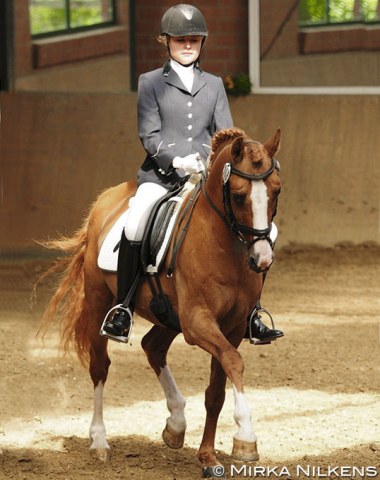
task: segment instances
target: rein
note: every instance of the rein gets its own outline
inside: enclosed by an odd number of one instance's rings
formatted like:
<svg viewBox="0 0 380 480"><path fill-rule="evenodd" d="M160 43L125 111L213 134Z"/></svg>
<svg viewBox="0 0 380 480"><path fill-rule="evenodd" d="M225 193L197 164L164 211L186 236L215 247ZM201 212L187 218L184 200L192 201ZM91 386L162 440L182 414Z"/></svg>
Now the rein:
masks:
<svg viewBox="0 0 380 480"><path fill-rule="evenodd" d="M199 182L195 187L188 202L183 211L178 221L178 225L181 225L187 215L187 220L181 232L180 237L179 234L180 230L178 229L175 237L171 260L168 268L167 277L172 277L176 260L177 255L185 237L187 233L190 223L192 216L193 211L199 197L200 193L201 184Z"/></svg>

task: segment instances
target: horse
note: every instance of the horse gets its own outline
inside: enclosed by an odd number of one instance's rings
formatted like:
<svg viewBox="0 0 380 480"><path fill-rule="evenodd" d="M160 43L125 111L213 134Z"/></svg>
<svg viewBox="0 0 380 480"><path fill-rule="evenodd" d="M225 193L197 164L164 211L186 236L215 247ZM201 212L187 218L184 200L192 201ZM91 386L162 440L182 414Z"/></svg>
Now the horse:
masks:
<svg viewBox="0 0 380 480"><path fill-rule="evenodd" d="M218 419L225 397L226 378L231 381L234 397L234 419L238 428L233 440L232 456L236 461L258 461L257 440L252 424L250 410L244 394L243 381L244 364L238 348L244 336L247 317L261 295L264 273L269 269L274 259L273 246L269 236L272 220L277 210L277 200L280 190L279 163L274 158L279 150L281 135L280 129L264 144L250 139L244 131L238 128L220 130L213 136L206 178L201 183L186 234L176 256L174 272L170 277L166 274L174 247L172 239L164 264L159 273L162 287L179 318L184 340L191 345L195 345L212 355L209 385L205 392L206 418L202 440L196 455L203 466L203 476L220 478L220 468L224 467L218 462L214 445ZM109 229L128 205L136 190L136 181L129 181L105 190L93 204L80 229L70 237L64 237L45 243L48 247L66 253L58 262L62 277L45 312L43 321L46 328L59 311L60 315L62 345L67 351L73 343L81 363L88 366L94 389L94 409L90 430L91 448L102 462L108 459L110 447L107 442L103 417L103 392L111 362L107 350L108 339L99 335L99 330L105 316L114 303L116 288L116 274L99 269L97 265L99 248ZM186 427L184 411L185 401L166 362L168 349L179 332L161 325L148 307L152 296L147 280L143 279L135 295L135 310L139 316L154 324L142 340L142 348L163 389L170 414L161 437L169 448L183 447ZM184 225L176 225L177 233Z"/></svg>

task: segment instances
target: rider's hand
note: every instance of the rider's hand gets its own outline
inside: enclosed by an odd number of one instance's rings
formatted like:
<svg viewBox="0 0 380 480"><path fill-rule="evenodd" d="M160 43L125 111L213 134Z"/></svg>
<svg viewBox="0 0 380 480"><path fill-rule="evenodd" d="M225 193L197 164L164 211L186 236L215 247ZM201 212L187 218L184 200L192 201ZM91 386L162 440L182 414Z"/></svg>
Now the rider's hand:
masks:
<svg viewBox="0 0 380 480"><path fill-rule="evenodd" d="M187 174L199 173L204 170L204 165L200 156L199 153L196 153L185 156L187 157L175 157L172 163L174 168L184 170Z"/></svg>

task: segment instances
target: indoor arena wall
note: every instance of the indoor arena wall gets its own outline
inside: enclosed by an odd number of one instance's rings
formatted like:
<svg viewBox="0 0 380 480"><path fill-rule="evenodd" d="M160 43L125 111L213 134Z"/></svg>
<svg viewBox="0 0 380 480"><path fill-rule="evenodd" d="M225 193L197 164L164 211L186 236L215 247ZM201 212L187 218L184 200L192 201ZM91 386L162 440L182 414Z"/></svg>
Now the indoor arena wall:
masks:
<svg viewBox="0 0 380 480"><path fill-rule="evenodd" d="M136 94L2 94L1 151L1 174L2 178L0 252L38 248L34 241L71 233L80 226L83 217L91 204L103 189L134 177L145 155L137 135ZM230 99L235 125L243 129L254 139L265 141L281 126L283 133L281 152L277 155L282 167L283 190L276 219L280 230L279 245L294 243L314 243L324 245L333 245L340 242L380 242L379 223L380 165L377 160L380 149L380 138L377 131L380 120L379 96L253 96Z"/></svg>

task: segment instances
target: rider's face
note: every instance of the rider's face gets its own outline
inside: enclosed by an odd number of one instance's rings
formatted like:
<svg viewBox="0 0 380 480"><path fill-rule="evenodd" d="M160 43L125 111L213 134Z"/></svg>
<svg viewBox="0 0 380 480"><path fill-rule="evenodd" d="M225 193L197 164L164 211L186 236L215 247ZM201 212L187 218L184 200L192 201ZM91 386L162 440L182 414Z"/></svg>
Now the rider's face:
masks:
<svg viewBox="0 0 380 480"><path fill-rule="evenodd" d="M183 65L189 65L195 62L198 58L201 50L202 44L203 36L197 36L195 35L193 36L169 37L168 44L171 57L178 62Z"/></svg>

